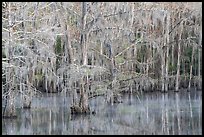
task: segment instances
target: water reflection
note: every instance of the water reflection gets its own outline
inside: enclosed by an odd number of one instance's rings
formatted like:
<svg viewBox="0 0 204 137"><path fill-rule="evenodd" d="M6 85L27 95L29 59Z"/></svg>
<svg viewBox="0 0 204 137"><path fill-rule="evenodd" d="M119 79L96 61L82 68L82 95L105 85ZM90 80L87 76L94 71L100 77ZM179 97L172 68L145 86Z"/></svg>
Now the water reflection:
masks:
<svg viewBox="0 0 204 137"><path fill-rule="evenodd" d="M137 95L124 95L123 98L124 103L120 104L114 104L111 106L105 103L104 97L98 97L95 99L90 100L91 108L96 111L96 115L82 115L74 116L70 115L69 104L71 104L71 98L58 94L47 94L40 98L35 98L33 101L31 110L17 108L18 118L16 119L2 119L2 134L18 134L16 135L24 134L24 135L28 134L43 135L48 134L52 135L69 134L140 134L144 135L149 134L186 134L184 135L191 134L202 134L202 92L183 92L181 93L167 93L163 94L159 93L146 94L140 95L140 102L136 96Z"/></svg>

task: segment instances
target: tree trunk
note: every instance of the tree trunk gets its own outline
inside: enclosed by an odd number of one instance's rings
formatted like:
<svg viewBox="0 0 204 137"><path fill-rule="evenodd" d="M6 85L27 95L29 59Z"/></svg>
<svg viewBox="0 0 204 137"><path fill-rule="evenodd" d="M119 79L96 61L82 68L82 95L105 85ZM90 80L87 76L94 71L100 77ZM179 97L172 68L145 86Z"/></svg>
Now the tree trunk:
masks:
<svg viewBox="0 0 204 137"><path fill-rule="evenodd" d="M200 32L199 39L199 43L198 47L199 45L198 52L198 79L199 79L198 83L199 81L198 85L198 89L201 89L201 82L202 84L201 79L202 81L201 74L201 54L202 56L201 52L201 48L199 47L202 47L202 25L201 23L200 26ZM202 21L200 22L202 23Z"/></svg>
<svg viewBox="0 0 204 137"><path fill-rule="evenodd" d="M166 32L166 44L167 48L166 55L166 62L165 77L165 91L168 91L169 80L168 75L169 59L169 34L170 20L170 15L171 14L167 13L167 17Z"/></svg>
<svg viewBox="0 0 204 137"><path fill-rule="evenodd" d="M83 50L82 51L83 65L87 65L87 35L84 33L86 33L85 31L86 27L85 29L86 23L86 2L83 2L82 5L82 23L81 38L81 45ZM81 89L80 100L79 105L82 109L83 112L85 112L89 110L88 101L88 97L86 92L85 91L85 86L84 88L85 81L84 83L85 78L83 77L81 80Z"/></svg>
<svg viewBox="0 0 204 137"><path fill-rule="evenodd" d="M61 11L59 15L61 17L60 19L60 23L62 26L63 30L62 30L64 33L65 51L64 50L65 54L65 59L68 55L69 59L69 64L72 64L73 62L73 50L71 45L71 41L70 32L69 25L68 25L66 17L64 15L63 11L64 11L62 3L61 4L60 11ZM62 42L63 44L63 41Z"/></svg>
<svg viewBox="0 0 204 137"><path fill-rule="evenodd" d="M28 88L25 92L24 90L24 95L22 96L23 98L23 108L31 108L32 93L32 90L30 85L32 82L32 76L33 74L31 69L28 74L27 81Z"/></svg>
<svg viewBox="0 0 204 137"><path fill-rule="evenodd" d="M162 50L163 53L161 55L161 60L162 58L161 64L162 78L162 92L166 91L165 90L165 68L164 70L165 64L165 55L163 49Z"/></svg>
<svg viewBox="0 0 204 137"><path fill-rule="evenodd" d="M80 90L81 88L80 96L79 107L82 108L82 112L85 113L89 113L90 111L89 105L88 102L88 97L86 91L87 88L85 88L88 84L84 82L84 78L82 78L81 81L81 86Z"/></svg>
<svg viewBox="0 0 204 137"><path fill-rule="evenodd" d="M65 46L69 47L68 48L69 58L69 63L72 64L73 64L73 51L71 45L71 41L70 32L69 25L65 25Z"/></svg>
<svg viewBox="0 0 204 137"><path fill-rule="evenodd" d="M12 91L10 91L11 93L9 96L8 94L8 97L6 99L6 105L4 109L5 109L3 113L3 117L6 118L16 118L17 117L15 108L14 99L13 95L12 95L11 95L12 93L13 94Z"/></svg>
<svg viewBox="0 0 204 137"><path fill-rule="evenodd" d="M15 85L14 86L15 82L15 76L14 76L15 74L13 68L8 68L8 75L6 75L6 83L8 83L8 85L6 89L8 89L8 93L9 93L6 98L6 105L4 109L3 116L3 117L8 118L16 117L16 114L14 100L14 91L12 89ZM12 45L13 39L13 33L12 22L11 13L12 15L11 10L11 2L8 2L8 14L9 30L9 35L8 33L9 41L8 46L9 46L8 48L9 52L8 50L8 55L9 61L7 62L11 64L13 63L12 58L12 50L11 52L12 48L10 48L14 45ZM10 82L11 81L13 82Z"/></svg>
<svg viewBox="0 0 204 137"><path fill-rule="evenodd" d="M176 80L176 84L175 91L178 91L179 89L179 85L180 71L180 63L181 49L181 38L183 30L183 26L181 22L181 27L180 25L181 29L180 34L177 35L179 35L179 39L178 42L179 40L178 45L178 52L177 65L177 71Z"/></svg>
<svg viewBox="0 0 204 137"><path fill-rule="evenodd" d="M166 83L165 79L165 75L166 77L165 72L165 64L166 66L165 59L166 45L165 37L161 37L163 41L161 41L162 46L161 49L162 53L161 54L161 62L162 60L161 64L162 78L162 92L165 92L165 81ZM163 17L162 24L163 22L162 27L163 25L163 30L162 34L165 35L165 28L166 30L165 25L165 17Z"/></svg>
<svg viewBox="0 0 204 137"><path fill-rule="evenodd" d="M14 86L15 82L14 69L12 68L7 68L9 69L8 73L11 75L8 75L6 79L8 80L5 82L13 81L9 83L8 86L8 94L6 98L6 105L4 109L3 116L5 118L15 118L17 117L15 107L15 95L14 97L15 93L14 95L15 91L14 93L15 87L14 89L15 85Z"/></svg>
<svg viewBox="0 0 204 137"><path fill-rule="evenodd" d="M178 91L179 87L179 83L180 71L180 42L178 45L178 54L177 67L177 71L176 80L176 84L175 91Z"/></svg>
<svg viewBox="0 0 204 137"><path fill-rule="evenodd" d="M85 87L88 82L88 75L85 79L85 76L83 76L80 81L80 98L79 105L77 106L75 105L71 107L71 113L73 114L82 113L87 114L85 113L90 113L90 110L88 100L88 96L86 91L84 91L88 89L86 88L85 90ZM85 31L86 23L86 2L83 2L82 5L82 22L81 26L82 24L81 33L81 41L80 45L81 43L82 53L82 63L83 65L87 65L88 58L87 57L87 35Z"/></svg>
<svg viewBox="0 0 204 137"><path fill-rule="evenodd" d="M189 80L188 89L190 91L191 86L192 72L193 65L194 51L195 50L193 45L192 49L193 47L192 52L191 59L190 72L190 76Z"/></svg>
<svg viewBox="0 0 204 137"><path fill-rule="evenodd" d="M131 16L130 27L132 30L132 28L134 21L134 2L132 2L131 4L130 2L131 12Z"/></svg>
<svg viewBox="0 0 204 137"><path fill-rule="evenodd" d="M82 2L82 19L81 26L82 24L81 28L82 26L81 33L81 44L82 48L81 46L82 50L82 59L83 65L87 65L87 35L85 29L86 31L86 15L87 17L86 13L86 9L87 11L86 6L86 2Z"/></svg>

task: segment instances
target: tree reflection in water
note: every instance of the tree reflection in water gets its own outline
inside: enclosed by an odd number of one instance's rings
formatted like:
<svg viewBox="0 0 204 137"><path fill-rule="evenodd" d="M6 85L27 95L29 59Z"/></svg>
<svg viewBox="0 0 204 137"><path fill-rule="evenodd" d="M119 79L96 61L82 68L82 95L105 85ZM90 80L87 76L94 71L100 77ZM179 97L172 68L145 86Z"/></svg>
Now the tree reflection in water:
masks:
<svg viewBox="0 0 204 137"><path fill-rule="evenodd" d="M71 115L69 108L69 97L57 95L51 97L49 96L45 96L41 98L35 98L33 102L31 110L17 108L17 114L20 116L16 119L2 119L2 134L36 134L40 135L49 134L55 135L62 134L171 134L194 134L202 134L202 103L201 92L196 91L196 92L169 93L161 94L162 93L154 94L156 93L143 94L140 98L140 102L135 95L123 95L123 103L119 104L107 105L103 98L103 97L94 98L90 100L90 107L96 110L96 115ZM54 104L46 104L54 99ZM41 105L39 106L39 101Z"/></svg>

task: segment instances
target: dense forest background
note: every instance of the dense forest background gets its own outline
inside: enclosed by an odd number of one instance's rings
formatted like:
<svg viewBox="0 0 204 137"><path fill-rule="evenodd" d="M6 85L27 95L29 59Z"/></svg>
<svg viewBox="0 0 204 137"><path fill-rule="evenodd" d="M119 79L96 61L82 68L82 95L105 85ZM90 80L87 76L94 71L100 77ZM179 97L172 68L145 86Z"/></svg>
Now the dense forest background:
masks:
<svg viewBox="0 0 204 137"><path fill-rule="evenodd" d="M43 92L55 93L62 92L66 92L73 97L73 107L70 109L80 109L81 112L89 112L88 99L94 97L101 95L106 95L110 102L116 102L118 93L125 92L131 92L158 91L167 92L171 90L179 91L179 89L185 88L190 90L193 87L201 90L202 78L202 3L189 2L167 2L163 3L157 2L152 3L148 2L119 2L115 3L97 2L75 2L71 3L59 2L2 2L2 99L6 101L7 106L4 112L4 116L15 116L15 101L17 96L20 95L24 106L30 108L33 95Z"/></svg>

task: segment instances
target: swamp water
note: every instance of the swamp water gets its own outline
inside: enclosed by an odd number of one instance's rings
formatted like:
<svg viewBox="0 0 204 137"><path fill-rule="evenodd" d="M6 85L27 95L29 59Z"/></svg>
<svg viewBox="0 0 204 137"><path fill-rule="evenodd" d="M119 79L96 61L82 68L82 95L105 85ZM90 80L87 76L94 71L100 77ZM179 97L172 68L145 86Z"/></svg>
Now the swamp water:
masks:
<svg viewBox="0 0 204 137"><path fill-rule="evenodd" d="M172 92L168 93L144 93L138 97L134 95L125 94L122 98L124 103L110 105L106 103L104 97L100 96L89 100L91 109L96 111L96 115L82 115L72 116L70 113L70 109L71 99L63 93L57 94L45 94L41 97L33 98L32 107L30 110L17 108L18 119L2 119L2 134L15 134L19 135L32 134L36 135L52 134L56 135L61 134L180 134L189 135L202 134L202 91L196 91L188 92L185 91L177 93Z"/></svg>

